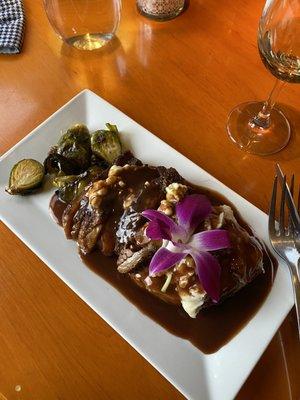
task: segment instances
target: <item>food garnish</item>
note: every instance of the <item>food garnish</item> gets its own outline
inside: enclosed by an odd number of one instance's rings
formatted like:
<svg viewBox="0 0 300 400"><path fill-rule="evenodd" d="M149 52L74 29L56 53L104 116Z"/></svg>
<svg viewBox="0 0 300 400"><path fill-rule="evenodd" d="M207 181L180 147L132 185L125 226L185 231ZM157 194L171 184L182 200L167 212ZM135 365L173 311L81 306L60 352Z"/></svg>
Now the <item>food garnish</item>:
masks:
<svg viewBox="0 0 300 400"><path fill-rule="evenodd" d="M199 224L211 213L212 207L207 197L199 194L194 194L184 197L176 206L176 215L177 223L161 211L149 209L142 212L142 215L150 221L147 227L146 232L147 237L152 240L163 240L163 244L156 252L152 258L149 267L149 276L155 276L165 272L176 264L183 260L188 254L192 257L196 266L196 273L204 289L213 301L217 302L220 297L220 284L221 268L218 261L210 252L231 247L228 232L223 229L216 229L194 233Z"/></svg>
<svg viewBox="0 0 300 400"><path fill-rule="evenodd" d="M43 180L44 176L44 169L43 165L39 162L33 159L24 159L15 164L11 171L9 179L9 185L6 189L7 192L12 195L20 194L26 194L30 193L42 185Z"/></svg>

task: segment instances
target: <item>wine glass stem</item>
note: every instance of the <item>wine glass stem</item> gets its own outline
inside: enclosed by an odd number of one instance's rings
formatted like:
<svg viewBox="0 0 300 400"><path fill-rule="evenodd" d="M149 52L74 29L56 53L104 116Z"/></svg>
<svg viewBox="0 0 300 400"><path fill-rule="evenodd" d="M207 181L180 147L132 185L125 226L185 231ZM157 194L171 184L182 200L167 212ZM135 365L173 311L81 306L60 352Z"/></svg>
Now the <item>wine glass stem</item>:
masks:
<svg viewBox="0 0 300 400"><path fill-rule="evenodd" d="M255 128L267 129L269 128L271 123L270 116L272 110L276 100L280 92L285 84L285 82L277 79L276 80L275 84L268 98L265 102L262 109L261 110L258 114L249 121L249 124L252 129Z"/></svg>

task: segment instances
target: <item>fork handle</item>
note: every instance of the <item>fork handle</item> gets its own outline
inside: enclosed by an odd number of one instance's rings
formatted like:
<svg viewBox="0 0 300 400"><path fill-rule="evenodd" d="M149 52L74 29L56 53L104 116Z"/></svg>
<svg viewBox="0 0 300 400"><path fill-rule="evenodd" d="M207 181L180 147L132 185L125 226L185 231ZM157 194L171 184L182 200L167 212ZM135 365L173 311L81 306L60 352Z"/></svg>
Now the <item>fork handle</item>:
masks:
<svg viewBox="0 0 300 400"><path fill-rule="evenodd" d="M289 268L291 276L293 289L296 314L298 326L298 330L299 340L300 338L300 283L298 271L300 259L299 257L297 264L295 264L286 259L286 261L289 266Z"/></svg>

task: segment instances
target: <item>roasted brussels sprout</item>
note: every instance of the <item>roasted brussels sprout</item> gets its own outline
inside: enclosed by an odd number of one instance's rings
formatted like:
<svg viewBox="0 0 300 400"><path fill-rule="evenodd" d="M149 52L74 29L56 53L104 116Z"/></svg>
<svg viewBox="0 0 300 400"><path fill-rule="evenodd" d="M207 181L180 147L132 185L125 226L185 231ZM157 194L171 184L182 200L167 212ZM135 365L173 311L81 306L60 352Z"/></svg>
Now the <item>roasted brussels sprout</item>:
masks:
<svg viewBox="0 0 300 400"><path fill-rule="evenodd" d="M56 153L64 157L68 160L75 164L82 173L85 170L90 166L91 148L91 139L88 128L84 125L80 124L77 124L67 130L60 139L57 146Z"/></svg>
<svg viewBox="0 0 300 400"><path fill-rule="evenodd" d="M60 185L57 187L59 187L56 193L61 200L67 203L71 202L74 198L82 192L85 187L89 182L84 179L85 178L78 179L78 176L77 179L71 180L68 182L53 182L55 186Z"/></svg>
<svg viewBox="0 0 300 400"><path fill-rule="evenodd" d="M15 164L11 171L9 179L9 186L5 189L8 193L13 195L18 194L27 194L31 192L40 187L43 181L44 175L44 169L43 165L39 162L33 159L24 159Z"/></svg>
<svg viewBox="0 0 300 400"><path fill-rule="evenodd" d="M100 167L94 166L83 173L79 175L58 176L53 179L53 185L58 188L57 193L58 197L63 201L67 203L71 202L74 198L81 194L83 190L90 182L98 177L104 171Z"/></svg>
<svg viewBox="0 0 300 400"><path fill-rule="evenodd" d="M63 156L59 154L53 152L48 155L44 162L45 173L48 174L52 174L56 175L60 173L62 174L69 175L76 174L80 172L81 170L78 166L74 161L70 160Z"/></svg>
<svg viewBox="0 0 300 400"><path fill-rule="evenodd" d="M101 168L103 170L104 170L110 167L110 165L107 161L102 158L97 157L95 154L92 154L91 159L91 167L93 167L93 166Z"/></svg>
<svg viewBox="0 0 300 400"><path fill-rule="evenodd" d="M51 174L53 185L57 187L57 191L60 198L64 201L69 202L79 195L87 184L96 179L100 179L101 173L111 165L122 153L122 148L117 127L108 123L106 123L107 130L96 131L91 136L88 129L84 124L77 124L71 127L64 133L55 146L51 147L43 165L37 161L32 159L25 159L18 162L13 168L10 174L9 184L5 191L11 194L23 194L30 193L41 185L45 174Z"/></svg>
<svg viewBox="0 0 300 400"><path fill-rule="evenodd" d="M75 124L75 125L67 129L67 131L63 134L58 143L58 147L61 147L65 145L67 141L76 142L76 143L89 146L90 142L90 136L88 128L83 124Z"/></svg>
<svg viewBox="0 0 300 400"><path fill-rule="evenodd" d="M55 177L52 182L55 187L60 188L68 184L73 183L78 180L80 176L84 175L84 173L80 175L64 175Z"/></svg>
<svg viewBox="0 0 300 400"><path fill-rule="evenodd" d="M108 123L106 125L108 129L106 130L99 130L94 132L91 137L91 145L92 151L95 155L104 159L110 164L112 164L116 158L120 156L122 152L122 148L119 136L117 127Z"/></svg>

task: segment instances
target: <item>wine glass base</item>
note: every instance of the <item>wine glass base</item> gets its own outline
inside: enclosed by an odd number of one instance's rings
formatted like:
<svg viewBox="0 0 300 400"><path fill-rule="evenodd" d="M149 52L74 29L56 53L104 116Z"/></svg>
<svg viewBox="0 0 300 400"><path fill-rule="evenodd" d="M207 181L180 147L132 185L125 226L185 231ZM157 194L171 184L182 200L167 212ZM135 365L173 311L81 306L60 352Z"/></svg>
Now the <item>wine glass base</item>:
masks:
<svg viewBox="0 0 300 400"><path fill-rule="evenodd" d="M281 151L288 143L290 138L291 132L290 124L283 112L276 108L273 108L270 115L271 125L267 128L256 127L249 122L261 111L264 104L263 102L247 102L237 106L230 112L227 123L227 132L232 141L241 149L247 152L258 155L269 155Z"/></svg>

